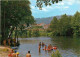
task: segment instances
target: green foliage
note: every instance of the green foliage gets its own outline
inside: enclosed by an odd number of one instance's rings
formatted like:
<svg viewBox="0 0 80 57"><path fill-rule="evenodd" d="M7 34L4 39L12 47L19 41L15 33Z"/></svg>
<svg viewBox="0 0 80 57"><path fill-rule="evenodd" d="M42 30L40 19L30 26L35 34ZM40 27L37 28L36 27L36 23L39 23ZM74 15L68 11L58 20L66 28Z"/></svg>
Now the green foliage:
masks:
<svg viewBox="0 0 80 57"><path fill-rule="evenodd" d="M39 7L40 10L42 10L43 5L48 6L49 5L50 6L55 3L59 3L58 2L63 0L37 0L36 2L36 6Z"/></svg>
<svg viewBox="0 0 80 57"><path fill-rule="evenodd" d="M30 29L29 31L29 37L33 36L32 35L32 31Z"/></svg>
<svg viewBox="0 0 80 57"><path fill-rule="evenodd" d="M40 36L39 29L35 29L33 32L33 36L36 37Z"/></svg>
<svg viewBox="0 0 80 57"><path fill-rule="evenodd" d="M20 31L22 30L17 30L17 34L19 38L24 38L35 37L44 36L48 36L50 35L46 32L47 31L43 29L39 30L39 28L34 28L36 29L31 28L30 29L24 30ZM15 31L13 31L12 37L15 38Z"/></svg>
<svg viewBox="0 0 80 57"><path fill-rule="evenodd" d="M56 17L54 17L50 24L52 24L50 26L51 30L57 31L58 28L57 23L58 25L58 21Z"/></svg>
<svg viewBox="0 0 80 57"><path fill-rule="evenodd" d="M62 57L58 50L57 50L51 54L51 57Z"/></svg>
<svg viewBox="0 0 80 57"><path fill-rule="evenodd" d="M57 19L55 16L53 19L50 24L51 24L49 28L50 30L51 28L52 34L52 35L61 36L70 36L75 35L79 36L80 34L80 13L79 12L75 12L77 13L73 16L67 16L66 14L62 15L60 19Z"/></svg>
<svg viewBox="0 0 80 57"><path fill-rule="evenodd" d="M74 35L79 35L80 37L80 13L79 12L75 12L77 13L72 17L71 23L72 27L74 29L73 33L74 31Z"/></svg>
<svg viewBox="0 0 80 57"><path fill-rule="evenodd" d="M1 27L2 39L7 39L5 38L11 37L12 34L15 28L18 28L19 30L19 27L21 31L25 28L24 25L25 23L27 27L31 24L34 23L34 17L32 15L30 8L30 4L29 0L24 1L26 0L22 1L18 1L20 0L16 1L1 1L1 20L2 18L1 23L2 26ZM17 30L18 29L16 29L16 30Z"/></svg>
<svg viewBox="0 0 80 57"><path fill-rule="evenodd" d="M46 31L42 30L44 31L38 31L40 32L40 36L47 36L48 35Z"/></svg>
<svg viewBox="0 0 80 57"><path fill-rule="evenodd" d="M53 32L49 32L49 34L47 31L47 36L52 36Z"/></svg>

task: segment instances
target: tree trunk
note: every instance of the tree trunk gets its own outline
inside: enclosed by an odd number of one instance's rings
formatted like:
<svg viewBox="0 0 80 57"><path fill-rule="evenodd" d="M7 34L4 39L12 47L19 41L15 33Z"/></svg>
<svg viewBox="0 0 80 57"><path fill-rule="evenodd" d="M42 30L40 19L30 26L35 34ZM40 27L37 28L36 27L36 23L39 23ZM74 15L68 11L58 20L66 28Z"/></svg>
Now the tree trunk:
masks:
<svg viewBox="0 0 80 57"><path fill-rule="evenodd" d="M2 33L1 43L2 45L4 38L5 40L5 6L4 9L4 15L2 20L0 21L2 22L1 25L1 35Z"/></svg>
<svg viewBox="0 0 80 57"><path fill-rule="evenodd" d="M15 38L17 41L18 43L18 32L17 27L16 25L15 37Z"/></svg>
<svg viewBox="0 0 80 57"><path fill-rule="evenodd" d="M10 30L8 38L11 38L11 36L15 27L11 27L13 28Z"/></svg>
<svg viewBox="0 0 80 57"><path fill-rule="evenodd" d="M15 34L15 38L16 40L17 33L17 29L16 27Z"/></svg>

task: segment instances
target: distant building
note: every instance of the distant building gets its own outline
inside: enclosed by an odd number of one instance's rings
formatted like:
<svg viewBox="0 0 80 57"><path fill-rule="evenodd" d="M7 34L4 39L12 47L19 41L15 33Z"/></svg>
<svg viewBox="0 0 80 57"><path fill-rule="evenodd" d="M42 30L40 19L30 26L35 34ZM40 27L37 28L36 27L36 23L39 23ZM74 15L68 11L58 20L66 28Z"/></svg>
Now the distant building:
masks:
<svg viewBox="0 0 80 57"><path fill-rule="evenodd" d="M39 23L41 24L35 24L38 26L44 26L46 24L43 23Z"/></svg>
<svg viewBox="0 0 80 57"><path fill-rule="evenodd" d="M39 23L41 24L35 24L30 27L32 27L40 26L42 27L38 29L41 30L46 29L51 25L49 24Z"/></svg>
<svg viewBox="0 0 80 57"><path fill-rule="evenodd" d="M36 24L33 26L42 26L44 30L45 29L46 29L51 25L49 24L39 23L41 24Z"/></svg>

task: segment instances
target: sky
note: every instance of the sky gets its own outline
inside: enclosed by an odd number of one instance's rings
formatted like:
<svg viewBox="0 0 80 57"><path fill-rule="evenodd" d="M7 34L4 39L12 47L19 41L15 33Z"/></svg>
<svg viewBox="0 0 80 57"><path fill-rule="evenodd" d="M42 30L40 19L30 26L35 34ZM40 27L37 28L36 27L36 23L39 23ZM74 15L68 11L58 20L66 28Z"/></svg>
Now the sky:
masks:
<svg viewBox="0 0 80 57"><path fill-rule="evenodd" d="M65 14L70 15L74 15L78 10L80 13L80 0L65 0L61 1L58 3L52 4L54 5L49 6L45 7L47 6L43 6L42 10L39 10L39 8L34 6L36 6L36 0L30 0L31 4L30 6L31 8L32 14L34 17L35 18L43 18L55 16L59 16Z"/></svg>

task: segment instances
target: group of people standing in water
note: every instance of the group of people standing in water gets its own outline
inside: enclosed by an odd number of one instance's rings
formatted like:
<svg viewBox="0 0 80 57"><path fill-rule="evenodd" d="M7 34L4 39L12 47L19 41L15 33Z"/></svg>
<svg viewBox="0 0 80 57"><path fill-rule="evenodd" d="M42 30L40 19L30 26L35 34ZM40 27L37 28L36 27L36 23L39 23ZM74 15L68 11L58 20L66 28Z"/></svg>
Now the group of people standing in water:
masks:
<svg viewBox="0 0 80 57"><path fill-rule="evenodd" d="M54 47L50 44L48 44L48 46L42 42L42 44L40 41L39 46L38 48L40 53L41 47L41 46L44 47L43 50L48 50L49 51L55 49L57 49L57 47Z"/></svg>
<svg viewBox="0 0 80 57"><path fill-rule="evenodd" d="M53 47L50 43L48 46L42 42L43 43L40 42L38 47L39 53L41 51L41 47L43 47L43 50L48 50L49 51L55 49L57 49L57 47ZM18 57L19 53L20 52L15 53L12 49L10 53L8 56L9 57ZM30 51L28 51L28 54L27 52L26 57L31 57Z"/></svg>

